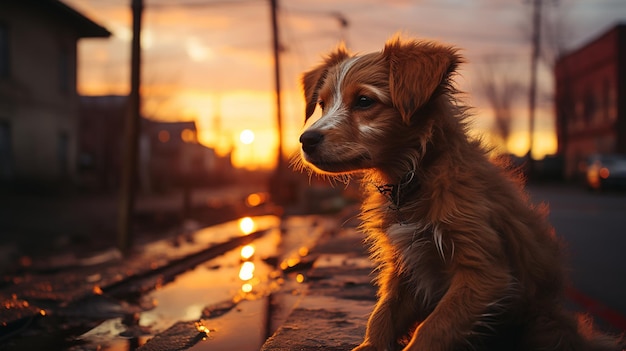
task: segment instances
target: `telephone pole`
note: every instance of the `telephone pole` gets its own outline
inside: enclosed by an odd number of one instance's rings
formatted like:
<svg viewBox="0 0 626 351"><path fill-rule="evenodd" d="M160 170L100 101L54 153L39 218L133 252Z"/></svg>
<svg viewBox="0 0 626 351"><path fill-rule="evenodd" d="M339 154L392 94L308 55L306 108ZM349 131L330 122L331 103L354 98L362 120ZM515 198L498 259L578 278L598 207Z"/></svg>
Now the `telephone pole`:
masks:
<svg viewBox="0 0 626 351"><path fill-rule="evenodd" d="M276 103L276 116L278 135L278 149L277 170L278 174L282 172L283 164L283 144L282 142L283 136L281 102L280 61L280 49L278 25L277 12L277 0L270 0L271 10L272 33L273 45L274 71Z"/></svg>
<svg viewBox="0 0 626 351"><path fill-rule="evenodd" d="M281 96L280 61L280 47L277 12L278 8L277 0L270 0L271 11L272 43L272 47L274 62L275 98L276 118L278 138L277 157L276 169L270 180L269 186L271 195L276 203L283 204L288 197L289 199L288 189L285 185L283 151L283 132L282 119Z"/></svg>
<svg viewBox="0 0 626 351"><path fill-rule="evenodd" d="M533 8L532 33L532 43L531 56L530 75L529 98L529 128L528 169L529 173L532 177L534 170L534 164L532 156L532 151L534 147L535 112L536 108L537 73L537 68L540 51L541 25L541 9L542 7L541 0L531 0Z"/></svg>
<svg viewBox="0 0 626 351"><path fill-rule="evenodd" d="M128 254L132 246L132 220L134 209L137 180L138 142L139 137L141 102L139 88L140 90L140 75L141 53L140 42L141 24L143 8L143 0L132 0L131 8L133 21L132 25L133 35L131 45L131 88L129 99L128 113L125 128L126 135L125 135L124 158L123 162L119 213L119 222L117 243L119 248L124 254Z"/></svg>

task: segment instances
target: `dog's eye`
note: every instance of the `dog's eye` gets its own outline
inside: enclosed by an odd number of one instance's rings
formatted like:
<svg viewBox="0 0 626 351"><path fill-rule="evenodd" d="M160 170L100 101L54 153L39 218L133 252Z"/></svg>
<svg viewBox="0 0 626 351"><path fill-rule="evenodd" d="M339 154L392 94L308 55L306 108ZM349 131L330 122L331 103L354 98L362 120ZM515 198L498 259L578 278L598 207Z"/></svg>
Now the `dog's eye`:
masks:
<svg viewBox="0 0 626 351"><path fill-rule="evenodd" d="M356 100L354 107L360 109L366 109L370 107L375 104L375 100L366 96L360 95Z"/></svg>
<svg viewBox="0 0 626 351"><path fill-rule="evenodd" d="M318 103L319 107L323 110L324 110L325 104L323 100L319 100Z"/></svg>

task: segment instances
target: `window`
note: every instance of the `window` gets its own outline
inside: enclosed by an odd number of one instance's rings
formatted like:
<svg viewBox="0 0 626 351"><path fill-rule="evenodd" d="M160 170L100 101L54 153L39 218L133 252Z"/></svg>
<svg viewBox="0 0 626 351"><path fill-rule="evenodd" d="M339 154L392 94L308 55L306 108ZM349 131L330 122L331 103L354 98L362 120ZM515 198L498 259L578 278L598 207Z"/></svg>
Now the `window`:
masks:
<svg viewBox="0 0 626 351"><path fill-rule="evenodd" d="M4 25L0 23L0 78L7 78L9 75L9 47L8 28Z"/></svg>
<svg viewBox="0 0 626 351"><path fill-rule="evenodd" d="M586 125L590 125L593 119L596 112L597 106L596 100L593 92L590 88L585 94L584 100L583 111L583 117Z"/></svg>

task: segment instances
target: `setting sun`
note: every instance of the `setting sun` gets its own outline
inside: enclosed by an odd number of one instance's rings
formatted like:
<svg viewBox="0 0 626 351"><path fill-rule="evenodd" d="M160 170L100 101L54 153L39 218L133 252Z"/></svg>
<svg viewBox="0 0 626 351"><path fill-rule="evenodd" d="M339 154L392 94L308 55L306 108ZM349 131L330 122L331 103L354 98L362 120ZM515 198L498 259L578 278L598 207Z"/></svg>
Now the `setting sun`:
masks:
<svg viewBox="0 0 626 351"><path fill-rule="evenodd" d="M244 129L240 134L240 140L243 144L248 145L253 143L255 138L254 132L248 129Z"/></svg>

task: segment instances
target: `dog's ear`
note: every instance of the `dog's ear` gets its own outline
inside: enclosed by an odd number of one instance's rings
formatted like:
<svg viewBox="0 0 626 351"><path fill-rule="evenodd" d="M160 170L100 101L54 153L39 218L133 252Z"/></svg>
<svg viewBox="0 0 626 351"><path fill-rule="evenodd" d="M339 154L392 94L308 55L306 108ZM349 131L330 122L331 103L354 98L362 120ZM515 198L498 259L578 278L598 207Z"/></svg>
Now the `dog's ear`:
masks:
<svg viewBox="0 0 626 351"><path fill-rule="evenodd" d="M306 107L305 110L305 122L314 113L318 100L318 92L325 80L328 70L350 56L343 43L327 56L322 64L311 70L303 74L302 78L302 82L305 98Z"/></svg>
<svg viewBox="0 0 626 351"><path fill-rule="evenodd" d="M383 55L388 61L390 70L389 79L392 102L399 111L405 124L410 124L410 119L418 109L431 99L439 87L446 84L450 75L462 61L455 48L441 45L430 42L418 42L414 41L402 42L398 37L387 42L383 51Z"/></svg>

